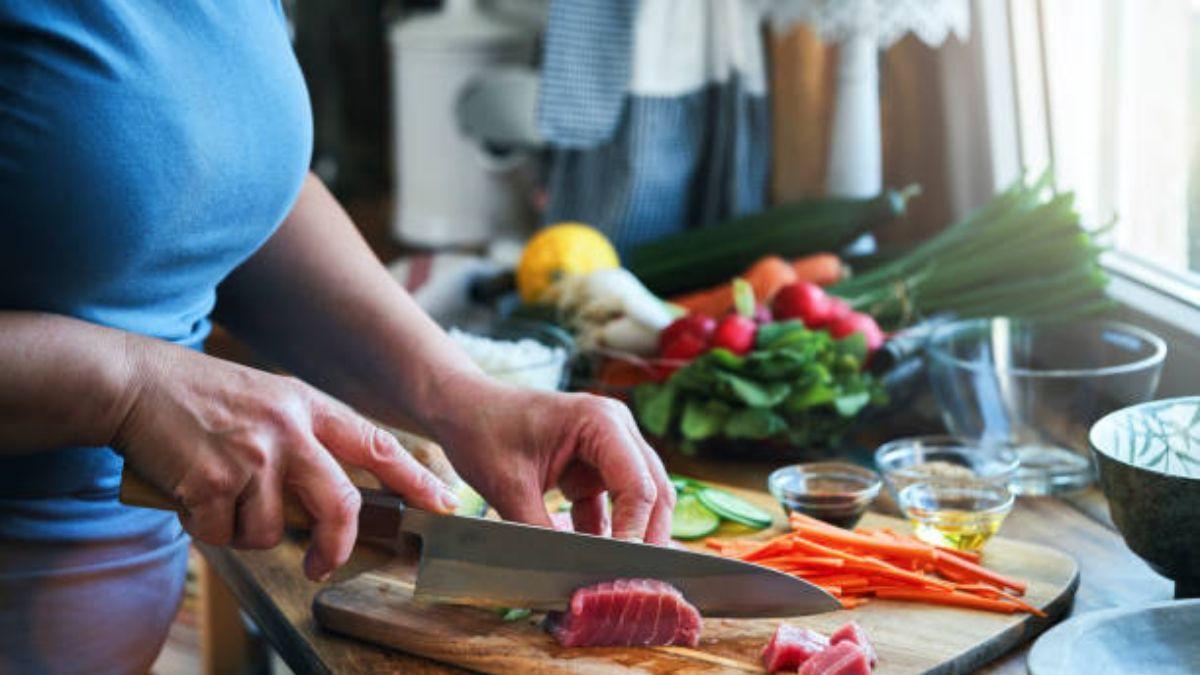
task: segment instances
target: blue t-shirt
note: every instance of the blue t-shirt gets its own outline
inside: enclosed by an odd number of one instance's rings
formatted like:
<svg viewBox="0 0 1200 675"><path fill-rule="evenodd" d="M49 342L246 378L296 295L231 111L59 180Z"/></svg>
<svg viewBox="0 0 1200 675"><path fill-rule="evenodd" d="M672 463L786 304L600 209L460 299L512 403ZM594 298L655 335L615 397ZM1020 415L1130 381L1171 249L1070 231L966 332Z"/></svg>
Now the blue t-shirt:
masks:
<svg viewBox="0 0 1200 675"><path fill-rule="evenodd" d="M0 310L28 310L61 314L199 349L206 336L217 284L271 236L294 202L310 161L312 129L306 89L289 43L286 21L278 0L5 0L0 3ZM122 459L109 448L66 448L0 458L0 670L56 670L72 658L123 660L120 635L68 636L91 620L117 625L137 615L169 618L177 604L186 543L173 516L116 503ZM132 659L112 664L84 659L73 664L97 673L138 667Z"/></svg>

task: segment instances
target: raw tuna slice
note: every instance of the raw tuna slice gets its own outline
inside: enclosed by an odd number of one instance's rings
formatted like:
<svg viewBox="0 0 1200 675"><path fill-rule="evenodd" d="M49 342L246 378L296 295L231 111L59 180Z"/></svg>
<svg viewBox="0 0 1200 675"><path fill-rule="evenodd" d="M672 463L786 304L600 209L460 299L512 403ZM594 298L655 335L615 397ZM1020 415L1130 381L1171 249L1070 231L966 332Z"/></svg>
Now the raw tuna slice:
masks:
<svg viewBox="0 0 1200 675"><path fill-rule="evenodd" d="M877 662L877 654L864 629L854 621L850 621L832 633L829 638L829 643L833 645L844 642L856 643L868 658L870 664L873 668Z"/></svg>
<svg viewBox="0 0 1200 675"><path fill-rule="evenodd" d="M829 639L817 632L782 622L762 652L762 659L764 667L768 672L793 671L814 655L828 648L830 644Z"/></svg>
<svg viewBox="0 0 1200 675"><path fill-rule="evenodd" d="M566 613L555 612L548 616L548 628L557 641L567 647L590 646L631 646L674 645L695 646L698 642L701 625L700 614L674 587L661 581L646 579L621 579L578 589L572 597Z"/></svg>
<svg viewBox="0 0 1200 675"><path fill-rule="evenodd" d="M808 659L798 670L798 675L870 675L871 667L868 658L859 646L848 641L844 641L830 647Z"/></svg>

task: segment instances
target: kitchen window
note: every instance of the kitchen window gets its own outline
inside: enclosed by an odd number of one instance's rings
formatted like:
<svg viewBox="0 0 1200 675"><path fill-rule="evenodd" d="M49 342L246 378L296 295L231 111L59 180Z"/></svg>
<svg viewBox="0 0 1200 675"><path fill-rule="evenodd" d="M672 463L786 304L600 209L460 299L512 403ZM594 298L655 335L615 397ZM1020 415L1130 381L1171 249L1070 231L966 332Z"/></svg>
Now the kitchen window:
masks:
<svg viewBox="0 0 1200 675"><path fill-rule="evenodd" d="M1053 166L1057 188L1073 190L1084 222L1107 230L1102 240L1114 249L1104 262L1115 275L1194 309L1200 306L1200 0L974 0L977 36L960 54L976 61L974 72L985 75L984 103L990 137L990 171L996 185L1005 184L1022 168L1035 174Z"/></svg>

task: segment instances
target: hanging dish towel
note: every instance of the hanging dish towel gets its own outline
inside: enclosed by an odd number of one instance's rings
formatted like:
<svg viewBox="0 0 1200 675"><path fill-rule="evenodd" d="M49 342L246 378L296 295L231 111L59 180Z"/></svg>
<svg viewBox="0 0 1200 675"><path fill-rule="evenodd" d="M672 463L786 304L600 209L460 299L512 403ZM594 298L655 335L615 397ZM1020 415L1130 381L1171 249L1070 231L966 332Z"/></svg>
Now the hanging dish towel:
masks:
<svg viewBox="0 0 1200 675"><path fill-rule="evenodd" d="M761 26L766 0L553 0L547 26L538 113L538 127L550 145L546 223L577 219L602 229L621 249L691 227L703 227L764 206L769 155L769 112Z"/></svg>

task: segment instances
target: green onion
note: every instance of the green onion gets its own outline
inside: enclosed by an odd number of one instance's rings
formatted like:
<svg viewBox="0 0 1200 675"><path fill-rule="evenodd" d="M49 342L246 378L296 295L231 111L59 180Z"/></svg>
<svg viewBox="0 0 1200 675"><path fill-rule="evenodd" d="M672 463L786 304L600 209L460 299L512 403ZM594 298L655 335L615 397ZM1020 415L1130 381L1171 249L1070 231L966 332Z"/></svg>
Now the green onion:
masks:
<svg viewBox="0 0 1200 675"><path fill-rule="evenodd" d="M1104 249L1095 243L1094 236L1081 226L1072 193L1053 193L1049 171L1030 184L1023 178L959 222L902 255L834 286L831 290L888 327L902 327L932 314L951 313L961 316L1067 317L1102 311L1111 305L1104 292L1108 280L1097 261Z"/></svg>

